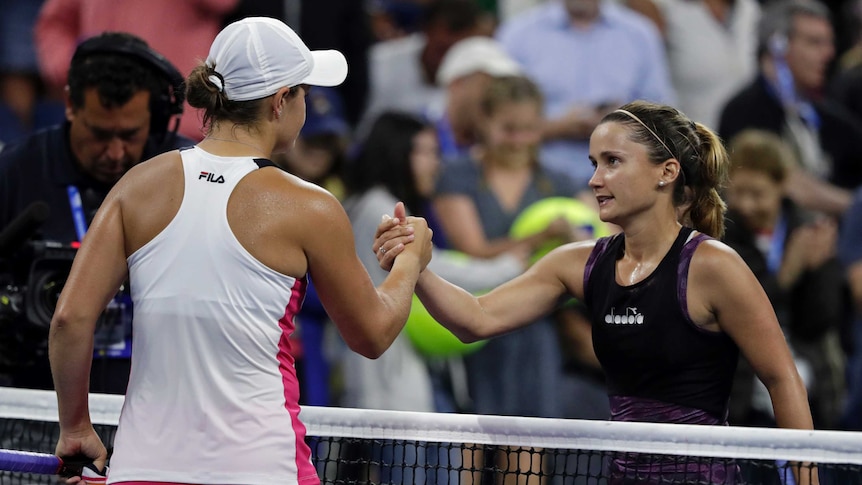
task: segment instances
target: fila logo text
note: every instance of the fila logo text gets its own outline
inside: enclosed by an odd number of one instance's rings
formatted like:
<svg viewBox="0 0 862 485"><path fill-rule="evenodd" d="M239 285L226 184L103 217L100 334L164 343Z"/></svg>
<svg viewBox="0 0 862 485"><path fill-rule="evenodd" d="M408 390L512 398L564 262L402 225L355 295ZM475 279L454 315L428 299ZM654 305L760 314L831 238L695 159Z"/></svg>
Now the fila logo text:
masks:
<svg viewBox="0 0 862 485"><path fill-rule="evenodd" d="M225 183L223 176L208 172L201 171L199 176L199 180L204 179L209 182L216 183Z"/></svg>

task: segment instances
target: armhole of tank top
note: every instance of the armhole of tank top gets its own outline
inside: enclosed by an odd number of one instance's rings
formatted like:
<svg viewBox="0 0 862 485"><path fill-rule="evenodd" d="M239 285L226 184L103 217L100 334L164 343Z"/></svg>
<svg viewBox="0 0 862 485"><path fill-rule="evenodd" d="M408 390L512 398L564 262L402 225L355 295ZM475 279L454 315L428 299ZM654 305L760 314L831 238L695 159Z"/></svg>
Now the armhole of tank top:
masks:
<svg viewBox="0 0 862 485"><path fill-rule="evenodd" d="M589 281L593 270L598 260L607 250L610 244L620 234L614 234L616 235L599 238L589 256L585 265L583 281L584 289L584 298L585 302L589 302L591 297L591 288Z"/></svg>
<svg viewBox="0 0 862 485"><path fill-rule="evenodd" d="M274 167L280 170L284 170L283 169L270 160L265 158L253 158L252 161L257 165L259 169L267 167Z"/></svg>
<svg viewBox="0 0 862 485"><path fill-rule="evenodd" d="M227 208L231 198L238 185L242 183L243 179L256 171L255 170L268 167L274 167L279 170L285 171L270 160L263 158L253 158L252 160L258 167L243 174L234 186L226 202L223 222L226 230L236 247L247 261L256 266L282 278L288 278L292 283L301 279L301 278L285 274L278 271L264 263L248 250L241 242L231 226L227 213Z"/></svg>
<svg viewBox="0 0 862 485"><path fill-rule="evenodd" d="M186 202L186 195L189 189L188 185L190 178L186 172L186 164L182 152L196 148L193 146L189 146L179 149L181 167L183 179L183 190L182 199L179 207L174 215L165 227L143 245L127 257L126 260L128 265L134 264L136 255L143 253L149 247L153 245L166 236L164 236L176 222L180 215Z"/></svg>
<svg viewBox="0 0 862 485"><path fill-rule="evenodd" d="M706 329L696 324L692 319L689 312L687 299L688 277L693 256L697 248L704 241L712 238L707 235L693 229L684 243L680 254L677 277L677 301L687 323L700 332L706 335L723 335L723 331L715 331Z"/></svg>

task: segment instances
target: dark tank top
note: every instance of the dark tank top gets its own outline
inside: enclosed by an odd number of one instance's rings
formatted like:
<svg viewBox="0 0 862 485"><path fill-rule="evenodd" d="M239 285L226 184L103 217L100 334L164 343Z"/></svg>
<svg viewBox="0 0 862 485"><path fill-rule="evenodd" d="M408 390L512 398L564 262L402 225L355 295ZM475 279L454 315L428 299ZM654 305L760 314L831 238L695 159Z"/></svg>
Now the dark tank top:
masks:
<svg viewBox="0 0 862 485"><path fill-rule="evenodd" d="M697 246L709 237L690 228L682 228L670 250L652 273L642 281L629 286L622 286L616 282L616 262L623 256L625 239L623 234L599 239L587 262L585 273L585 301L591 315L593 346L606 376L613 420L673 422L697 424L721 424L726 418L728 401L739 349L725 333L706 330L699 327L690 319L686 296L688 272L692 256Z"/></svg>

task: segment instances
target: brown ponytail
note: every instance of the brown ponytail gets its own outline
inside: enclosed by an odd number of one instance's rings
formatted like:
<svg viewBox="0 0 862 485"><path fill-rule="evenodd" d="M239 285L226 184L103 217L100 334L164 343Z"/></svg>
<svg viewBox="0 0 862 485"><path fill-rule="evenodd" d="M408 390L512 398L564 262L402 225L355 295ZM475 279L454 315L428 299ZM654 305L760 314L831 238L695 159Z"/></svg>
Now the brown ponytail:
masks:
<svg viewBox="0 0 862 485"><path fill-rule="evenodd" d="M726 204L719 193L727 184L730 161L726 150L721 140L714 132L704 125L699 123L694 123L696 128L695 132L700 142L698 149L700 166L698 179L691 185L692 193L692 201L689 214L693 227L697 230L716 238L721 238L724 233L724 215L727 209Z"/></svg>

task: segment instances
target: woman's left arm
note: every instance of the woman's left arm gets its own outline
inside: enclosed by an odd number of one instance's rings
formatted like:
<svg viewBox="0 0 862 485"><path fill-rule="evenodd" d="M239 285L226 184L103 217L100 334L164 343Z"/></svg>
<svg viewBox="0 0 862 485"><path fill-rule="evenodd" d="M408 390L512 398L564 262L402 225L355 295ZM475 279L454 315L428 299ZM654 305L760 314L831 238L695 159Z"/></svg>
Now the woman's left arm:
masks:
<svg viewBox="0 0 862 485"><path fill-rule="evenodd" d="M739 348L769 392L778 426L788 428L812 429L813 425L805 387L798 373L790 351L771 304L760 284L741 257L726 245L717 241L707 241L700 245L694 255L689 275L689 310L695 322L715 324L735 341Z"/></svg>
<svg viewBox="0 0 862 485"><path fill-rule="evenodd" d="M119 198L113 190L101 207L76 256L52 318L49 335L49 358L58 400L61 437L57 452L64 453L83 452L89 456L87 450L74 450L81 444L69 442L65 438L88 435L92 429L88 408L89 373L92 360L94 335L97 320L126 278L127 270L122 212Z"/></svg>

